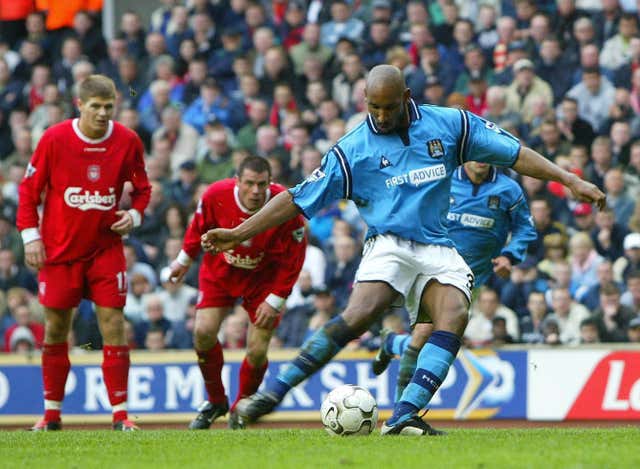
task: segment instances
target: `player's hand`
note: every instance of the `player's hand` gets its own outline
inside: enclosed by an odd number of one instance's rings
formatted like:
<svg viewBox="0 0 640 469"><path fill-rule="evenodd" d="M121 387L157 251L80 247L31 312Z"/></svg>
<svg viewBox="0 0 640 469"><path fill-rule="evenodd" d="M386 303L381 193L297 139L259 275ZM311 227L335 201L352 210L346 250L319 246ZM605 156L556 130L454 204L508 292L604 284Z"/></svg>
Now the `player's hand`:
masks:
<svg viewBox="0 0 640 469"><path fill-rule="evenodd" d="M177 283L181 282L188 271L190 267L185 266L174 260L170 265L170 273L169 280L173 283Z"/></svg>
<svg viewBox="0 0 640 469"><path fill-rule="evenodd" d="M43 243L41 239L37 239L28 243L24 247L25 257L26 263L28 266L38 270L42 267L46 259L46 255Z"/></svg>
<svg viewBox="0 0 640 469"><path fill-rule="evenodd" d="M512 266L511 261L505 256L499 256L491 260L494 267L492 271L502 278L505 279L509 278L511 274Z"/></svg>
<svg viewBox="0 0 640 469"><path fill-rule="evenodd" d="M227 229L217 228L208 231L201 236L201 245L204 251L209 252L220 252L229 250L235 247L241 242L237 237L233 229Z"/></svg>
<svg viewBox="0 0 640 469"><path fill-rule="evenodd" d="M124 235L128 233L132 230L134 225L132 216L128 211L122 210L118 210L115 215L120 218L111 225L110 229L120 235Z"/></svg>
<svg viewBox="0 0 640 469"><path fill-rule="evenodd" d="M597 186L576 176L575 176L568 186L572 193L573 197L577 200L582 202L593 203L601 210L605 208L606 204L606 196Z"/></svg>
<svg viewBox="0 0 640 469"><path fill-rule="evenodd" d="M266 302L262 302L258 307L256 311L256 320L254 324L257 327L267 329L271 329L276 320L281 313Z"/></svg>

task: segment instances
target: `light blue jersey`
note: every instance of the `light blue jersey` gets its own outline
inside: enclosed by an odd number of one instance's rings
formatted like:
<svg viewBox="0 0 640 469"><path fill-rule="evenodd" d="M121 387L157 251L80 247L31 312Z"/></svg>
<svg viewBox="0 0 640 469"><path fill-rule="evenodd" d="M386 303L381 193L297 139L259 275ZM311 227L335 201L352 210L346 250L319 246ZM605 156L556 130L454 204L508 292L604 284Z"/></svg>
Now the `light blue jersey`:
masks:
<svg viewBox="0 0 640 469"><path fill-rule="evenodd" d="M367 237L388 233L421 243L454 246L447 233L447 218L451 177L456 168L468 160L480 161L501 166L513 166L521 149L518 140L492 123L465 111L434 106L418 106L411 99L409 103L410 125L405 131L383 134L377 129L371 116L347 134L324 156L321 166L304 181L290 190L294 202L307 217L311 217L321 208L338 199L350 199L354 201L368 226Z"/></svg>
<svg viewBox="0 0 640 469"><path fill-rule="evenodd" d="M532 222L528 206L521 187L512 179L493 168L485 181L478 185L472 183L463 167L459 167L452 178L448 224L449 235L455 246L474 273L476 286L483 285L489 278L493 270L491 259L501 255L508 257L513 265L524 260L528 243L536 239L537 234ZM505 245L510 233L510 241Z"/></svg>

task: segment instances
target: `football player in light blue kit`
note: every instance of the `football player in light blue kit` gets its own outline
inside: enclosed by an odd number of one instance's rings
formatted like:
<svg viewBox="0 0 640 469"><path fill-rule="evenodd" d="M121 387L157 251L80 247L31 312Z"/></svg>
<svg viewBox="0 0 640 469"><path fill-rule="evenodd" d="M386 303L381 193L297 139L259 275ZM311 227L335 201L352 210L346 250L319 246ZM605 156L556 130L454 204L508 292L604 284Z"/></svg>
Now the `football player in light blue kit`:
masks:
<svg viewBox="0 0 640 469"><path fill-rule="evenodd" d="M340 140L324 157L320 168L299 185L275 197L256 214L234 229L212 229L202 236L203 249L218 251L227 250L260 232L302 213L309 218L321 208L338 199L352 199L368 226L367 238L352 294L343 313L326 324L303 344L299 355L259 392L239 402L237 412L247 424L273 410L289 390L320 369L350 341L358 337L394 303L404 302L413 319L431 320L434 330L418 357L417 368L412 380L395 406L393 415L382 427L381 434L441 434L418 417L419 410L425 407L444 379L458 351L467 322L473 275L453 246L446 228L451 178L457 167L470 160L512 167L518 172L537 178L559 181L569 187L576 199L603 205L606 197L596 186L560 168L532 150L522 147L515 138L483 119L461 110L429 106L417 106L411 98L400 69L389 65L378 65L370 71L365 84L369 117Z"/></svg>
<svg viewBox="0 0 640 469"><path fill-rule="evenodd" d="M474 286L478 287L485 284L493 272L504 278L508 277L512 266L524 260L527 247L537 236L522 189L516 181L501 173L494 167L485 163L470 161L456 169L452 177L449 212L447 216L447 224L449 235L459 253L471 269L475 278ZM383 333L380 349L372 365L374 374L379 375L385 370L394 354L401 357L396 389L396 400L400 399L402 393L414 374L419 352L430 336L433 326L429 323L416 323L411 334ZM468 355L469 360L476 359ZM510 235L509 243L505 244Z"/></svg>

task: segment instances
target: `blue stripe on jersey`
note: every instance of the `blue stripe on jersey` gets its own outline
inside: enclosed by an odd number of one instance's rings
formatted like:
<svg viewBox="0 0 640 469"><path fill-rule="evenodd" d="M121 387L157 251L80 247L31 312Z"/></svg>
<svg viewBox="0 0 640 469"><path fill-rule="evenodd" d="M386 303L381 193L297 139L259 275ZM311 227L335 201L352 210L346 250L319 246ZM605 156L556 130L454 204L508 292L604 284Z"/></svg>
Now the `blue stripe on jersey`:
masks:
<svg viewBox="0 0 640 469"><path fill-rule="evenodd" d="M343 175L343 187L344 199L351 199L352 193L352 177L351 173L350 168L345 155L343 151L337 143L333 148L334 152L338 158Z"/></svg>
<svg viewBox="0 0 640 469"><path fill-rule="evenodd" d="M458 152L458 160L460 165L463 165L466 161L466 157L467 145L469 137L469 122L467 114L465 110L460 110L461 118L461 134L459 147Z"/></svg>

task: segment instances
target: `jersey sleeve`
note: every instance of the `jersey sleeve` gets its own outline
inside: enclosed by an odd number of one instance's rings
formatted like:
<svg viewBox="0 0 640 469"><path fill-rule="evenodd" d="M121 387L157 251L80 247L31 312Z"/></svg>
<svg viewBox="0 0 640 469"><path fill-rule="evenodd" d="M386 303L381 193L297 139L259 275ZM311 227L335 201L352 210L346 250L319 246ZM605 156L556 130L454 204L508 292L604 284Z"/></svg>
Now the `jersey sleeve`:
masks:
<svg viewBox="0 0 640 469"><path fill-rule="evenodd" d="M51 163L51 158L53 154L53 142L51 137L45 132L37 146L31 160L28 165L23 179L19 186L19 201L17 213L17 228L21 231L31 228L38 228L39 224L38 206L40 205L42 199L42 195L49 181Z"/></svg>
<svg viewBox="0 0 640 469"><path fill-rule="evenodd" d="M517 160L521 145L518 139L492 122L486 120L472 113L461 110L461 131L460 144L461 148L459 165L469 161L483 162L500 166L512 166Z"/></svg>
<svg viewBox="0 0 640 469"><path fill-rule="evenodd" d="M275 272L273 276L269 281L269 289L270 293L284 299L288 297L298 277L304 263L307 243L305 233L304 220L301 216L297 216L280 226L274 234L274 239L277 241L269 251L266 261L271 262L276 266Z"/></svg>
<svg viewBox="0 0 640 469"><path fill-rule="evenodd" d="M511 223L510 227L511 237L509 243L503 248L501 254L509 258L512 263L519 263L524 260L529 243L537 239L537 235L529 209L528 205L521 188L518 186L517 191L514 191L514 196L512 200L512 204L508 207Z"/></svg>
<svg viewBox="0 0 640 469"><path fill-rule="evenodd" d="M137 210L142 216L149 202L151 193L151 187L146 173L144 159L144 152L143 145L140 138L136 137L135 150L130 165L128 177L133 187L131 194L132 208Z"/></svg>
<svg viewBox="0 0 640 469"><path fill-rule="evenodd" d="M212 214L208 212L212 206L212 197L205 192L202 199L200 199L193 217L185 233L183 244L183 250L191 259L195 259L199 254L201 250L201 236L208 230L216 226L215 225Z"/></svg>
<svg viewBox="0 0 640 469"><path fill-rule="evenodd" d="M344 153L340 147L336 145L325 154L319 167L301 183L289 190L293 197L293 201L307 218L311 218L318 210L336 200L351 198L352 180L350 169Z"/></svg>

